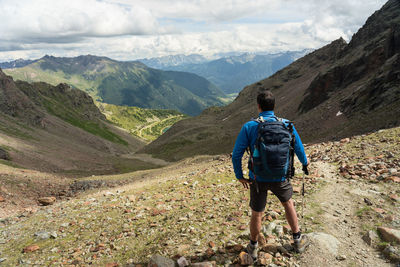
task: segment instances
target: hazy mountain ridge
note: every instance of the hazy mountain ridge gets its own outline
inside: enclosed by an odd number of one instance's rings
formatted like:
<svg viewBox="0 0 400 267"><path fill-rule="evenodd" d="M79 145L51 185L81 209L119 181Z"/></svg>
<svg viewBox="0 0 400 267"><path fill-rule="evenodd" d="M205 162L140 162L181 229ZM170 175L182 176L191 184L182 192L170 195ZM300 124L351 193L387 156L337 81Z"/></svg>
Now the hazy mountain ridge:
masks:
<svg viewBox="0 0 400 267"><path fill-rule="evenodd" d="M220 99L225 96L218 88L203 78L191 73L177 72L167 72L150 68L139 62L121 62L104 57L87 55L73 58L59 58L51 56L46 56L27 66L20 68L5 70L7 74L12 75L15 79L24 80L29 82L42 81L55 85L62 83L67 83L87 92L96 99L110 104L134 106L145 108L168 109L175 109L190 115L198 114L205 108L214 105L220 105L224 102ZM182 86L182 80L194 79L198 84L190 83L189 88Z"/></svg>
<svg viewBox="0 0 400 267"><path fill-rule="evenodd" d="M230 152L242 124L257 115L255 98L261 86L272 90L276 97L276 115L294 120L296 126L305 142L315 142L340 138L395 126L400 124L400 90L399 45L400 5L399 1L391 0L366 21L365 25L354 35L349 45L342 39L337 40L328 45L305 56L268 78L244 88L234 102L226 107L206 110L194 120L186 120L179 122L164 135L143 150L163 158L178 159L194 154L210 154Z"/></svg>
<svg viewBox="0 0 400 267"><path fill-rule="evenodd" d="M24 67L25 66L35 62L37 60L26 60L21 58L19 59L7 62L2 62L0 63L0 67L1 69L16 68Z"/></svg>
<svg viewBox="0 0 400 267"><path fill-rule="evenodd" d="M244 53L237 55L225 56L212 60L204 58L203 62L195 62L191 63L190 57L195 55L186 56L188 60L181 60L179 64L174 60L168 61L168 57L159 58L164 62L160 65L156 58L151 61L139 60L152 67L158 67L167 70L175 70L194 73L205 78L215 84L226 93L237 93L245 86L267 77L291 63L312 50L302 50L304 51L287 52L272 54ZM179 54L179 58L183 57Z"/></svg>

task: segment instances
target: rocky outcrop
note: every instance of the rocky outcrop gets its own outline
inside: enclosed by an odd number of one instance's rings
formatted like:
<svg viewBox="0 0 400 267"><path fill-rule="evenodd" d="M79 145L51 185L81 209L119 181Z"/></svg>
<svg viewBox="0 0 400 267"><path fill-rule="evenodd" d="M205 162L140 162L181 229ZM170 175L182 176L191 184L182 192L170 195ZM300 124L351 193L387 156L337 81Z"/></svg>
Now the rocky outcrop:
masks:
<svg viewBox="0 0 400 267"><path fill-rule="evenodd" d="M39 110L34 104L16 85L11 77L5 75L0 68L0 112L10 116L18 118L32 125L38 125L44 116L44 113Z"/></svg>

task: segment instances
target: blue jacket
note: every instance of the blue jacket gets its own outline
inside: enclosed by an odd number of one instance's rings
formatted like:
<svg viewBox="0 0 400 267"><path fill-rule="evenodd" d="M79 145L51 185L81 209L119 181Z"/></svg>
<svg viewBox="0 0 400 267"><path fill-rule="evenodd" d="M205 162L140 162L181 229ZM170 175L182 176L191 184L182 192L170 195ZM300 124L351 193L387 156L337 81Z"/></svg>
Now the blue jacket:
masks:
<svg viewBox="0 0 400 267"><path fill-rule="evenodd" d="M254 121L250 121L244 124L237 138L232 155L232 161L236 178L239 179L243 178L242 163L242 158L245 151L247 147L250 147L252 154L257 137L257 132L258 122ZM306 165L308 161L304 149L304 147L298 134L294 126L295 144L295 151L296 155L302 164ZM274 111L264 111L258 115L261 116L266 120L270 117L274 116ZM257 182L266 182L265 177L261 177L257 176ZM254 180L254 174L249 170L249 175L250 179ZM283 181L287 178L282 177L281 181ZM284 120L285 123L288 120Z"/></svg>

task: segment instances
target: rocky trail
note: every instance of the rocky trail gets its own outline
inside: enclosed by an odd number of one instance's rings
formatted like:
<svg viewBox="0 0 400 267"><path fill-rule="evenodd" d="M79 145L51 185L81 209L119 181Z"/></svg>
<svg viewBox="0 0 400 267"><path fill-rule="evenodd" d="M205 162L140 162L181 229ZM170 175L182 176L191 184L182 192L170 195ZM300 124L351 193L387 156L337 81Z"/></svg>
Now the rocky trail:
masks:
<svg viewBox="0 0 400 267"><path fill-rule="evenodd" d="M285 220L283 209L275 197L269 197L263 223L263 234L260 238L259 262L254 263L244 251L249 235L248 224L250 216L248 192L235 180L229 155L195 157L157 169L119 175L95 176L82 179L82 183L99 183L99 187L91 187L69 200L58 199L50 206L38 206L32 210L0 219L0 266L141 266L149 264L153 266L208 266L254 265L277 266L396 266L400 259L398 230L400 225L399 195L400 191L399 148L399 127L368 135L344 140L307 146L306 150L311 160L311 173L306 178L306 192L303 230L311 237L312 245L302 254L293 253L290 230ZM301 188L302 176L299 172L293 179L294 198L299 215L301 210ZM114 188L105 188L104 181L115 183ZM1 205L8 205L8 200L6 195Z"/></svg>
<svg viewBox="0 0 400 267"><path fill-rule="evenodd" d="M321 189L313 195L308 200L311 204L306 211L310 213L311 222L307 222L306 228L316 228L316 232L312 232L310 235L312 243L308 250L301 256L300 263L305 266L391 266L380 253L367 244L360 230L364 227L363 226L357 215L363 202L363 197L367 197L371 198L373 194L377 195L380 190L374 186L370 186L360 181L355 182L347 180L341 177L334 166L328 163L322 162L316 162L317 171L321 173L325 183ZM313 224L313 221L317 222L320 229Z"/></svg>

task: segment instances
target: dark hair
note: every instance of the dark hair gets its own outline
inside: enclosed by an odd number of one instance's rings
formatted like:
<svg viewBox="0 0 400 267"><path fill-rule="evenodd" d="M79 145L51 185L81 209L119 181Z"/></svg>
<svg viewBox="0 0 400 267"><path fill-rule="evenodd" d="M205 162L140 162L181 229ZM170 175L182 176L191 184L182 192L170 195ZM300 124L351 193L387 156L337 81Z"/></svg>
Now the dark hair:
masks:
<svg viewBox="0 0 400 267"><path fill-rule="evenodd" d="M261 90L263 91L259 91L257 98L257 103L259 104L262 111L273 111L275 106L275 98L271 91L267 90Z"/></svg>

